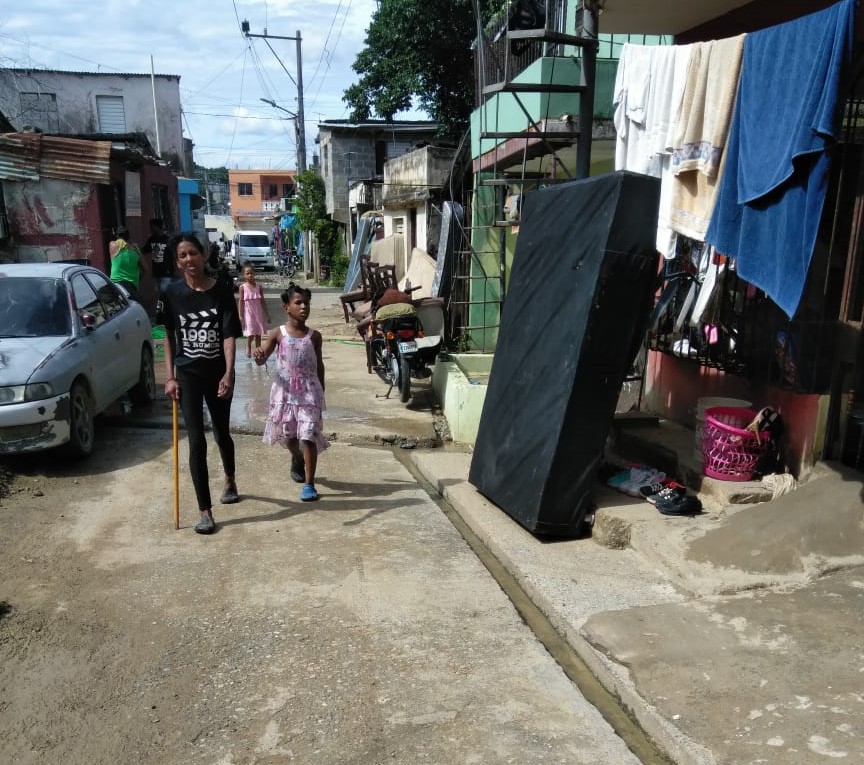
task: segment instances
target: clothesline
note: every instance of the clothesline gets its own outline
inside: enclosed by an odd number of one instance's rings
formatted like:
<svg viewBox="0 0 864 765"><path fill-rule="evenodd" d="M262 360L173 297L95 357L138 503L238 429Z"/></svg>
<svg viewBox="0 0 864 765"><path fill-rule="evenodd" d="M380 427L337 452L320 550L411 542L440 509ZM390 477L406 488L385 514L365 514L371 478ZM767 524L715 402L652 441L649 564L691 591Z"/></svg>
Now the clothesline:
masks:
<svg viewBox="0 0 864 765"><path fill-rule="evenodd" d="M616 167L662 178L656 247L667 257L673 257L677 234L714 244L719 251L736 259L740 276L766 292L791 318L797 310L813 251L827 187L828 148L834 140L841 72L851 59L855 0L845 0L822 11L747 35L679 46L623 46L613 96L616 132Z"/></svg>

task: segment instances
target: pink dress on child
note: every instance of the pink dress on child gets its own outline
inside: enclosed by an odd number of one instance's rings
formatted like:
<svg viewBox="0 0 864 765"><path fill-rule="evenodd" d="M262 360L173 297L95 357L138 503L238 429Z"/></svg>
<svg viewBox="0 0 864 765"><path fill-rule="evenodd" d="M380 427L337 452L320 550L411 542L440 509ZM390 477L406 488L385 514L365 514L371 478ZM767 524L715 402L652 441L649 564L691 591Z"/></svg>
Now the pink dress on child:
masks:
<svg viewBox="0 0 864 765"><path fill-rule="evenodd" d="M263 301L263 289L259 283L252 287L243 282L240 287L244 310L243 314L244 330L245 336L266 335L268 330L265 319Z"/></svg>
<svg viewBox="0 0 864 765"><path fill-rule="evenodd" d="M304 337L291 337L283 324L280 328L282 336L277 347L276 373L271 389L268 415L264 431L263 441L267 444L280 444L286 447L288 439L295 438L315 443L320 452L328 447L329 443L323 432L324 391L317 373L317 355L312 342L312 330L308 329Z"/></svg>

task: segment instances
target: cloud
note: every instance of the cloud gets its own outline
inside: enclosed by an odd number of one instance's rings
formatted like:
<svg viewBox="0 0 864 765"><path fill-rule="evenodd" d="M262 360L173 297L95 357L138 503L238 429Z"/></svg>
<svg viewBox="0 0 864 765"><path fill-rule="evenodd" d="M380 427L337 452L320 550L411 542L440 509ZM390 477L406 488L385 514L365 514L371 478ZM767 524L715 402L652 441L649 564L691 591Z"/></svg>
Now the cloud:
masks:
<svg viewBox="0 0 864 765"><path fill-rule="evenodd" d="M0 65L79 71L115 71L149 73L152 55L156 73L179 75L186 136L194 139L196 162L209 166L226 164L231 167L296 167L296 150L293 125L284 114L259 100L264 97L295 113L297 109L297 90L296 41L243 37L238 20L248 19L251 33L292 37L301 32L307 158L312 158L318 121L348 116L341 94L356 78L350 67L362 46L376 4L374 0L108 0L72 4L65 0L28 0L0 10Z"/></svg>

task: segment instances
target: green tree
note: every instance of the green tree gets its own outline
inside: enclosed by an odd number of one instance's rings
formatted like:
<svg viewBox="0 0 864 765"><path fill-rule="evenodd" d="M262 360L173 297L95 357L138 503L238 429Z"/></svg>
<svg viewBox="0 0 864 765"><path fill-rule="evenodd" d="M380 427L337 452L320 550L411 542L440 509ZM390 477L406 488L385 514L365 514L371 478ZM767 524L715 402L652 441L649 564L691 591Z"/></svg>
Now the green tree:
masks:
<svg viewBox="0 0 864 765"><path fill-rule="evenodd" d="M194 177L201 179L205 179L205 173L208 180L212 183L219 183L228 184L229 176L227 167L206 168L196 163L194 165Z"/></svg>
<svg viewBox="0 0 864 765"><path fill-rule="evenodd" d="M477 33L473 0L381 0L368 29L364 47L352 66L361 78L344 92L343 99L351 110L350 119L358 123L373 116L390 120L398 113L410 109L414 100L434 120L440 124L442 135L457 139L467 127L474 102L474 71L472 45ZM477 0L484 22L491 16L491 6L500 6L500 0Z"/></svg>
<svg viewBox="0 0 864 765"><path fill-rule="evenodd" d="M338 225L331 220L327 213L324 181L315 170L309 169L295 176L298 182L298 200L296 209L297 225L300 230L309 231L315 235L322 262L330 264L331 280L335 283L344 280L348 262L347 256L342 250Z"/></svg>

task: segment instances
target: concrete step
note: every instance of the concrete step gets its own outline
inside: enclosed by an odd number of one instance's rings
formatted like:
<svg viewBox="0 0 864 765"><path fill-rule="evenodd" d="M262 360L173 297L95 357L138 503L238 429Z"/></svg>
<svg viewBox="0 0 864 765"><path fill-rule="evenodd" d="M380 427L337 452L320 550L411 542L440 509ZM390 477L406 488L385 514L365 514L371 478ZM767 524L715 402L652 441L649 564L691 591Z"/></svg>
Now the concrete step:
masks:
<svg viewBox="0 0 864 765"><path fill-rule="evenodd" d="M723 481L705 476L695 452L695 431L678 424L646 413L630 412L614 417L607 458L614 461L641 463L663 471L685 485L698 496L703 506L703 514L692 519L696 523L715 524L718 516L729 514L755 504L772 500L772 491L759 481L737 482ZM597 543L616 549L632 546L634 534L647 523L663 522L663 518L655 508L643 500L603 487L597 490L597 508L592 536Z"/></svg>

